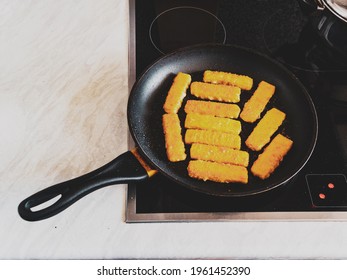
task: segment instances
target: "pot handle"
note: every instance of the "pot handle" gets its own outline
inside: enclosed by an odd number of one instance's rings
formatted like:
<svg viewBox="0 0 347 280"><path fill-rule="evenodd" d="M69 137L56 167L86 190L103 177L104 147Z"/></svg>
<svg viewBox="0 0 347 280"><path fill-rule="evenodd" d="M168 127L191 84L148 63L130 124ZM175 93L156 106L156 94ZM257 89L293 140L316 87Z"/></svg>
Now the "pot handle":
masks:
<svg viewBox="0 0 347 280"><path fill-rule="evenodd" d="M146 169L134 154L133 152L129 151L122 154L112 161L101 167L91 172L76 178L51 186L32 195L21 202L18 207L18 213L24 220L31 221L36 221L46 219L59 213L74 203L81 198L90 193L103 187L115 184L120 184L135 181L139 181L144 180L149 177L148 173ZM58 199L54 203L48 206L41 205L54 199ZM37 207L44 207L44 208L36 211L32 208Z"/></svg>

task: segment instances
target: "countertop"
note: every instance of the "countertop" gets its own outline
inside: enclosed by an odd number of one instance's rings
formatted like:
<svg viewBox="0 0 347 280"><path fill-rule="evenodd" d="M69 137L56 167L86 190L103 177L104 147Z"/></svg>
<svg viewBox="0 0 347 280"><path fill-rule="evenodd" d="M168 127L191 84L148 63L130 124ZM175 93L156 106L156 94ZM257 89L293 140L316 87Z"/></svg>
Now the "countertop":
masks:
<svg viewBox="0 0 347 280"><path fill-rule="evenodd" d="M84 174L110 161L128 148L128 131L126 117L126 108L128 93L128 0L55 1L51 0L26 1L2 0L0 14L0 181L0 259L100 259L139 258L223 258L242 259L347 258L347 222L294 222L245 222L151 223L125 224L126 185L111 186L97 191L85 197L58 215L39 222L28 222L21 219L17 212L18 204L26 197L48 186Z"/></svg>

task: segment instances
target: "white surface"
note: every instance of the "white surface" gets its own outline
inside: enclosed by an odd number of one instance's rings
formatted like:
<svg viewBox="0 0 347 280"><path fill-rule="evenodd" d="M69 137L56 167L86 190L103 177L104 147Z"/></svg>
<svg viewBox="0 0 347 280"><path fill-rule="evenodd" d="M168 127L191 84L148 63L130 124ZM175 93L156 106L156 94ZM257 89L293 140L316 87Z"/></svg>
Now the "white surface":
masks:
<svg viewBox="0 0 347 280"><path fill-rule="evenodd" d="M126 189L124 185L105 188L87 196L60 214L44 221L30 223L19 218L16 208L22 199L45 187L77 176L97 168L127 150L126 106L128 93L127 78L128 2L124 0L67 0L63 1L45 0L28 1L0 0L0 176L0 259L84 259L135 258L340 258L347 258L347 222L241 222L145 224L125 224L124 219Z"/></svg>

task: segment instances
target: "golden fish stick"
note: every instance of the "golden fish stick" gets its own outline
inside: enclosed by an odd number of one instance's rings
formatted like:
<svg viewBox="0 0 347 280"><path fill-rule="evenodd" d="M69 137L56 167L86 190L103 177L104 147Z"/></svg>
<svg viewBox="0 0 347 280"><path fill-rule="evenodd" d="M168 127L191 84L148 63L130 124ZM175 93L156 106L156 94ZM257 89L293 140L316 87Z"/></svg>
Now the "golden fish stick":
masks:
<svg viewBox="0 0 347 280"><path fill-rule="evenodd" d="M278 134L264 150L264 152L258 156L257 160L254 163L251 168L251 172L256 176L262 179L268 178L280 164L284 157L289 151L293 145L293 141L280 134Z"/></svg>
<svg viewBox="0 0 347 280"><path fill-rule="evenodd" d="M232 119L226 118L216 117L207 115L203 115L194 113L190 113L186 115L185 126L185 128L201 129L217 131L225 132L229 133L240 134L241 130L241 125L240 121Z"/></svg>
<svg viewBox="0 0 347 280"><path fill-rule="evenodd" d="M220 117L233 118L238 118L239 114L240 114L240 108L239 106L235 104L231 104L215 102L206 101L194 100L188 100L186 104L184 109L186 113L195 113L216 116Z"/></svg>
<svg viewBox="0 0 347 280"><path fill-rule="evenodd" d="M191 160L188 165L188 173L190 177L206 181L207 180L224 183L235 182L235 183L239 182L240 183L247 184L248 180L248 172L246 167L228 164L198 160Z"/></svg>
<svg viewBox="0 0 347 280"><path fill-rule="evenodd" d="M200 82L192 82L190 88L191 94L199 98L203 99L220 101L227 102L236 103L240 101L240 99L241 89L238 87L226 85L222 85L212 84Z"/></svg>
<svg viewBox="0 0 347 280"><path fill-rule="evenodd" d="M179 119L177 114L164 114L162 120L165 138L165 143L167 156L170 162L175 162L185 160L186 158L185 148L181 133L181 128Z"/></svg>
<svg viewBox="0 0 347 280"><path fill-rule="evenodd" d="M173 83L170 88L163 107L165 112L168 113L177 113L181 106L183 100L186 95L186 91L189 86L191 82L191 77L190 75L185 73L179 72L174 79Z"/></svg>
<svg viewBox="0 0 347 280"><path fill-rule="evenodd" d="M285 118L286 114L275 108L273 108L266 112L266 113L256 126L248 137L245 143L249 148L255 151L259 151L269 142L272 135L276 132L279 127L283 122Z"/></svg>
<svg viewBox="0 0 347 280"><path fill-rule="evenodd" d="M239 135L235 134L209 130L192 129L188 129L185 134L185 143L188 144L197 143L208 144L217 146L221 146L228 147L236 149L240 149L241 145L241 138Z"/></svg>
<svg viewBox="0 0 347 280"><path fill-rule="evenodd" d="M275 91L275 86L264 81L261 81L253 94L250 98L245 104L240 116L241 119L247 122L252 123L259 119L261 114L271 98L274 95Z"/></svg>
<svg viewBox="0 0 347 280"><path fill-rule="evenodd" d="M190 155L192 159L196 159L216 162L232 164L247 167L249 163L249 154L245 151L238 150L229 148L203 144L197 143L193 143L190 150Z"/></svg>
<svg viewBox="0 0 347 280"><path fill-rule="evenodd" d="M253 84L253 79L250 77L245 75L241 75L227 72L216 71L206 70L204 73L203 77L203 81L206 82L216 84L223 84L232 85L240 88L245 90L249 90L252 88Z"/></svg>

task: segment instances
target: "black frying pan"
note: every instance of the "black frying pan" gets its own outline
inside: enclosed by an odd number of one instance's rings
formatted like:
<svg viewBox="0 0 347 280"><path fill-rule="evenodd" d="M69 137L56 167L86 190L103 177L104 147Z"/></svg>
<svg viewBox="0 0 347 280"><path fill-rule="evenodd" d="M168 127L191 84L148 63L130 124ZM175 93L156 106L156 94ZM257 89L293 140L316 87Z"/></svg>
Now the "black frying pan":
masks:
<svg viewBox="0 0 347 280"><path fill-rule="evenodd" d="M250 50L234 46L216 45L202 45L187 48L174 52L163 57L150 66L135 83L130 94L128 105L128 123L131 134L143 159L153 168L180 184L190 189L210 195L229 197L237 197L254 195L271 190L285 183L298 173L308 160L313 151L317 137L317 115L311 99L305 89L295 76L274 60ZM176 74L181 71L191 74L193 80L202 80L202 74L205 69L224 71L248 75L254 79L254 85L251 91L242 93L241 106L250 96L259 82L263 80L276 85L276 92L266 109L275 107L285 112L288 116L279 131L291 138L294 142L293 147L282 163L268 179L261 180L249 174L249 181L248 185L231 183L219 183L197 180L189 177L187 173L188 160L176 163L167 161L161 120L164 112L162 108L168 91ZM26 220L32 221L44 219L59 213L79 199L91 192L105 186L147 179L150 173L144 167L142 160L129 151L121 155L111 162L100 168L90 173L63 183L58 184L43 190L31 196L20 203L18 210L21 217ZM58 196L60 197L54 204L33 212L32 208ZM243 140L250 133L254 126L244 123L241 134ZM255 160L257 155L243 146L242 149L250 152L250 165ZM184 119L182 109L179 114L183 125Z"/></svg>

